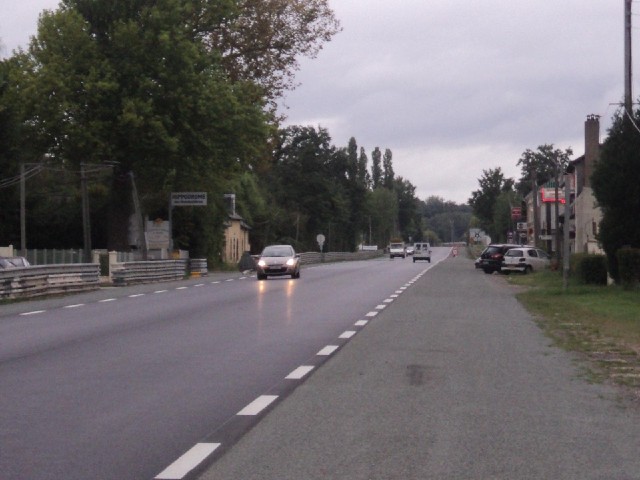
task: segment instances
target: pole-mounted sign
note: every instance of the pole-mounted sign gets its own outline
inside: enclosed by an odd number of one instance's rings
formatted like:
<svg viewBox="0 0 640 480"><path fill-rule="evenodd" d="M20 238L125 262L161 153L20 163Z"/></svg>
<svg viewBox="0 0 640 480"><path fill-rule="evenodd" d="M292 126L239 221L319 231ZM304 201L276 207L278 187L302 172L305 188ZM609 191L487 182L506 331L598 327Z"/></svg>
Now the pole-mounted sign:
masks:
<svg viewBox="0 0 640 480"><path fill-rule="evenodd" d="M207 206L207 192L171 192L171 206Z"/></svg>

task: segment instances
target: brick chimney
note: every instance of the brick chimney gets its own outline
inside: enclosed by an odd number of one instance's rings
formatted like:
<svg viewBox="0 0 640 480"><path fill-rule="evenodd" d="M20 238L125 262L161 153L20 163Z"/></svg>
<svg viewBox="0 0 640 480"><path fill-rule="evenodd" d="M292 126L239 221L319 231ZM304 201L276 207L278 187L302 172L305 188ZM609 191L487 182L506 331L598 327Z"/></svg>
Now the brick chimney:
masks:
<svg viewBox="0 0 640 480"><path fill-rule="evenodd" d="M591 187L591 183L590 178L593 172L595 164L599 157L599 151L600 147L599 138L599 115L594 115L592 114L587 116L587 120L585 122L585 146L584 185L587 187Z"/></svg>

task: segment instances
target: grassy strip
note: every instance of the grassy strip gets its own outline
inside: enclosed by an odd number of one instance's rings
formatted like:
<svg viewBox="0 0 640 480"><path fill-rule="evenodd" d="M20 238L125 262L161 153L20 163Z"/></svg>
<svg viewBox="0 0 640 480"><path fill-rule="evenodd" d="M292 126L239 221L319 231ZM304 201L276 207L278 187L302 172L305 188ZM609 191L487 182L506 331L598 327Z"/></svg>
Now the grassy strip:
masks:
<svg viewBox="0 0 640 480"><path fill-rule="evenodd" d="M509 283L527 288L517 295L518 300L535 316L536 320L545 333L564 349L582 353L590 360L588 369L590 378L595 381L609 381L631 388L636 398L640 400L640 296L637 291L626 291L618 287L582 285L575 281L570 281L568 289L563 291L561 274L549 270L528 275L512 275L506 278Z"/></svg>

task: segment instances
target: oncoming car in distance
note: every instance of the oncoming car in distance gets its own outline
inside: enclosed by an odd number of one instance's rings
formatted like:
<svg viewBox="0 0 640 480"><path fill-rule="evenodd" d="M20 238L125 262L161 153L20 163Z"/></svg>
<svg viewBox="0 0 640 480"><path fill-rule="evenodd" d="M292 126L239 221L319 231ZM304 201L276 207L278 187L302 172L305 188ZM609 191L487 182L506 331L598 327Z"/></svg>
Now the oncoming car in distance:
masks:
<svg viewBox="0 0 640 480"><path fill-rule="evenodd" d="M550 266L550 257L545 251L538 248L523 246L524 247L513 248L509 249L504 255L501 268L502 273L508 274L513 271L521 272L526 274L536 270L547 268Z"/></svg>
<svg viewBox="0 0 640 480"><path fill-rule="evenodd" d="M291 245L271 245L264 248L256 262L257 280L263 280L270 276L280 276L289 275L295 279L300 278L300 255L296 253Z"/></svg>

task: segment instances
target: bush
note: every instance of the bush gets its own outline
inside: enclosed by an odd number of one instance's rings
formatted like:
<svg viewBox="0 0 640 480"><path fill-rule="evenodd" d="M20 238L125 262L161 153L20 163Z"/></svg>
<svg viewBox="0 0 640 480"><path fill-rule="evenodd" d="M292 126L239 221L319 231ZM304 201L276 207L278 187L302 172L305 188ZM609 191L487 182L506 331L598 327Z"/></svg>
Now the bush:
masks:
<svg viewBox="0 0 640 480"><path fill-rule="evenodd" d="M585 254L572 254L570 261L570 265L571 273L581 281L586 284L590 284L607 285L607 261L605 255Z"/></svg>
<svg viewBox="0 0 640 480"><path fill-rule="evenodd" d="M619 275L620 281L624 288L631 289L638 285L640 281L640 249L628 247L625 247L618 250L616 253L618 263Z"/></svg>

